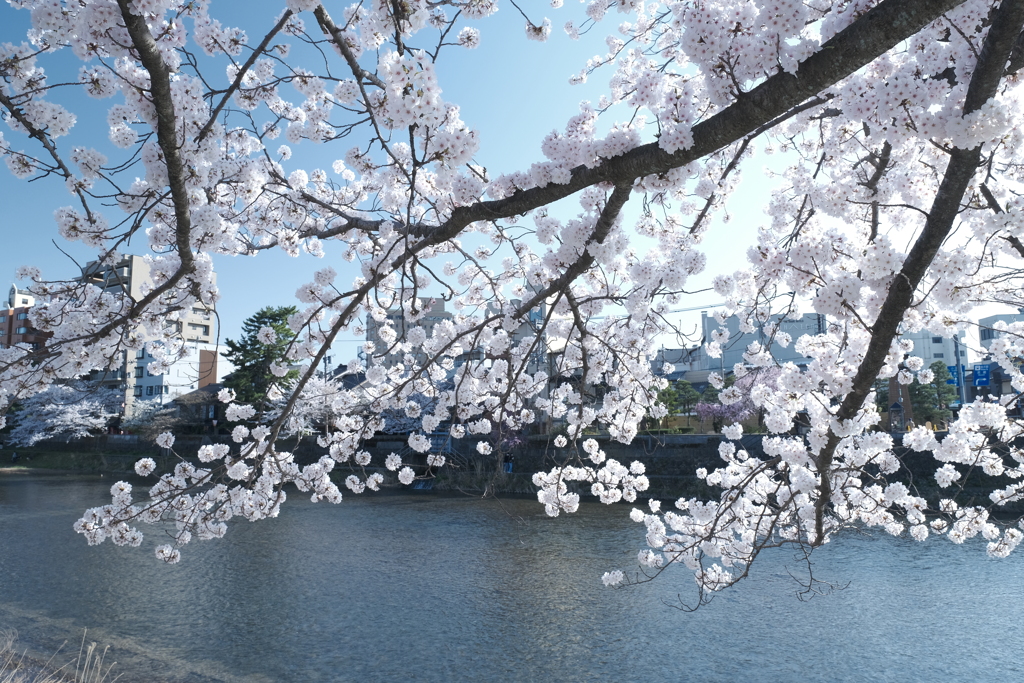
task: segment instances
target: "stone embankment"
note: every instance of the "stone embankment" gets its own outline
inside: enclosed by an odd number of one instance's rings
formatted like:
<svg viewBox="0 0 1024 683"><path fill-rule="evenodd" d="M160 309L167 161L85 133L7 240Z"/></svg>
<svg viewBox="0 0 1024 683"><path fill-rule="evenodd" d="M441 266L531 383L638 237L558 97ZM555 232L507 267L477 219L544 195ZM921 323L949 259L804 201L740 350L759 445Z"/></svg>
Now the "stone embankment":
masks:
<svg viewBox="0 0 1024 683"><path fill-rule="evenodd" d="M433 450L445 453L446 463L431 481L417 484L423 488L481 494L486 492L510 495L534 495L537 489L532 482L533 472L549 470L559 465L578 462L576 453L568 448L557 448L547 436L533 436L512 451L511 473L504 471L507 465L502 455L483 456L470 449L473 444L436 439ZM723 463L717 453L723 437L716 435L640 435L629 446L600 435L593 435L607 456L627 465L636 459L644 463L651 487L643 496L670 501L683 497L717 498L720 494L694 475L698 467L712 470ZM162 471L171 470L181 457L198 464L197 451L204 444L223 443L237 450L238 446L228 437L178 436L173 453L131 436L109 436L70 442L42 442L35 448L18 450L34 459L19 464L81 471L130 472L140 457L153 457ZM951 496L955 491L938 489L933 476L936 464L931 455L899 448L897 452L905 466L887 481L904 481L935 505L939 498ZM406 464L423 467L427 457L410 450L403 435L383 436L364 444L374 463L381 463L390 452L398 453ZM987 493L994 487L1007 486L1011 480L999 481L974 471L967 476L961 502L988 505ZM282 442L280 450L291 449L299 465L314 462L325 453L313 437ZM744 435L740 445L755 457L763 457L762 435ZM394 473L383 469L367 468L385 474L385 485L399 487ZM1005 512L1024 512L1024 504L1006 507ZM344 463L334 471L343 477L349 473ZM9 449L0 452L6 466ZM589 497L589 490L583 486L579 492Z"/></svg>
<svg viewBox="0 0 1024 683"><path fill-rule="evenodd" d="M444 452L447 463L428 486L434 490L458 490L476 493L534 494L537 490L532 481L532 473L575 461L575 452L568 448L556 448L548 438L534 436L512 451L511 473L507 473L503 456L483 456L470 449L473 444L438 439L433 450ZM134 436L103 436L70 442L41 442L32 448L20 449L21 465L91 472L130 473L136 461L143 457L154 457L161 472L172 469L180 457L199 465L197 454L201 446L213 443L228 444L235 452L239 446L226 436L181 436L176 439L173 453ZM639 436L629 446L612 441L607 436L595 436L608 457L627 464L635 460L644 462L652 486L648 495L666 498L706 493L704 484L694 474L698 467L715 468L720 462L717 449L722 437L715 435L671 435L667 436ZM381 463L389 453L398 453L408 465L425 467L427 456L411 451L403 435L381 436L364 444L374 463ZM281 450L290 449L299 464L313 463L325 453L313 436L298 440L287 440L278 445ZM760 452L760 436L744 436L744 446L754 452ZM394 473L381 469L388 483L398 485ZM344 464L335 469L347 476Z"/></svg>

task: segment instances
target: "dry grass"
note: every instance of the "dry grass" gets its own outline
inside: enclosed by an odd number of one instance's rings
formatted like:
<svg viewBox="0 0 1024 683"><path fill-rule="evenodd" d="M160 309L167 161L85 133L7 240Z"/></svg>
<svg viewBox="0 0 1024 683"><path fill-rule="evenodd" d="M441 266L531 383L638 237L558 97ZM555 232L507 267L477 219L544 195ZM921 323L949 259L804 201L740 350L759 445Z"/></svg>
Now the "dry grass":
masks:
<svg viewBox="0 0 1024 683"><path fill-rule="evenodd" d="M105 660L109 648L99 649L95 642L86 643L86 633L84 632L78 653L63 665L58 664L63 658L59 649L47 662L40 662L27 658L24 653L19 654L15 648L18 633L13 630L2 630L0 634L0 683L114 683L121 675L110 676L115 663L106 664Z"/></svg>

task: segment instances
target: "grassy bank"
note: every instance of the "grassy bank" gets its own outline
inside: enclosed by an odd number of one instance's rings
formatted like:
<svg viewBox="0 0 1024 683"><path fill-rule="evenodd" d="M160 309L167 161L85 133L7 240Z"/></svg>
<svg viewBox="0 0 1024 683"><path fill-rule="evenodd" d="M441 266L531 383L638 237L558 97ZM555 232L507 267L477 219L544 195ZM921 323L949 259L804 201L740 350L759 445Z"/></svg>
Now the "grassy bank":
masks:
<svg viewBox="0 0 1024 683"><path fill-rule="evenodd" d="M59 652L53 655L49 661L43 662L28 657L17 649L17 632L13 630L0 630L0 683L112 683L119 677L111 672L115 664L106 662L107 649L98 647L96 643L87 643L85 632L76 653Z"/></svg>

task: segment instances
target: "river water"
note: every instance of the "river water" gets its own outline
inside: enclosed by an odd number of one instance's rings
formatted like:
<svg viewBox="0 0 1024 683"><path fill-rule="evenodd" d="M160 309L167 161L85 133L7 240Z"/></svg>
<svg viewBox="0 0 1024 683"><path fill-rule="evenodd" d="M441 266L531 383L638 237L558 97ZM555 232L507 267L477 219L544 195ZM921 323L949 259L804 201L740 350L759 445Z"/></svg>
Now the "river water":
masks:
<svg viewBox="0 0 1024 683"><path fill-rule="evenodd" d="M17 628L20 646L36 656L54 652L66 638L74 644L88 628L88 639L110 647L123 681L542 681L1008 681L1024 680L1024 554L990 560L979 543L960 547L939 538L922 544L875 534L845 536L814 554L817 576L850 585L827 596L800 602L790 572L800 568L791 550L769 553L746 580L694 614L668 606L693 595L693 580L681 569L643 586L621 590L604 589L599 578L606 569L634 567L644 528L627 520L628 507L584 504L577 515L551 519L531 500L486 501L432 494L350 495L341 505L311 504L294 492L277 520L233 523L225 539L188 546L179 565L165 566L152 555L160 531L149 528L144 548L90 547L70 527L85 508L106 503L112 478L16 474L0 476L0 628Z"/></svg>

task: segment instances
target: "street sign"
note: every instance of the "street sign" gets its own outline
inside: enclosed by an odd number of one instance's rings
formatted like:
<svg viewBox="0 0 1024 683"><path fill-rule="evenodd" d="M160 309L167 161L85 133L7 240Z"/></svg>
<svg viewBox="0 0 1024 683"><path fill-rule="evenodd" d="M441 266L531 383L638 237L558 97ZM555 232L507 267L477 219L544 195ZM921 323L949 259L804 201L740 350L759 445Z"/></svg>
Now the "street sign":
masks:
<svg viewBox="0 0 1024 683"><path fill-rule="evenodd" d="M947 369L952 378L948 380L947 379L946 384L957 386L961 385L959 379L962 375L957 371L957 366L947 366ZM965 366L961 365L961 369L965 372Z"/></svg>
<svg viewBox="0 0 1024 683"><path fill-rule="evenodd" d="M973 385L977 387L980 386L986 386L990 385L990 364L976 364L973 366L974 378Z"/></svg>

